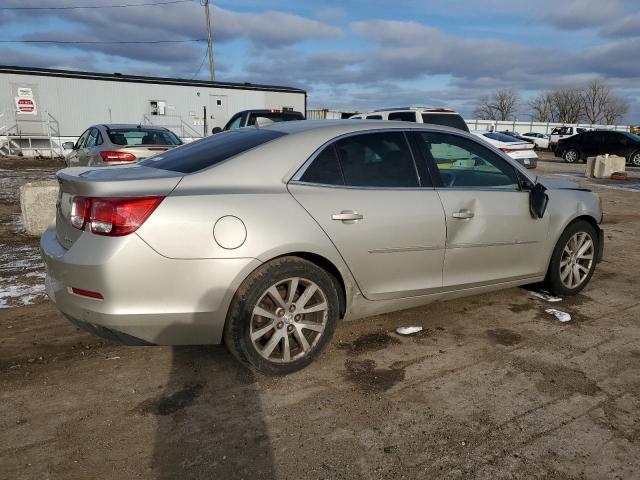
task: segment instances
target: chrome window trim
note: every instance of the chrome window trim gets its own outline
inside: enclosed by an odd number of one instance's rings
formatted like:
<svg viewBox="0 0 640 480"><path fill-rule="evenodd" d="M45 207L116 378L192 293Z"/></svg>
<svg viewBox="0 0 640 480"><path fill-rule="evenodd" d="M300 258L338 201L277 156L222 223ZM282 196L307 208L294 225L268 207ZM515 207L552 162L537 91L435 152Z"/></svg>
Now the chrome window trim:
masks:
<svg viewBox="0 0 640 480"><path fill-rule="evenodd" d="M361 186L339 185L308 182L297 180L290 180L287 185L310 186L324 188L349 189L354 190L392 190L415 191L435 190L435 187L400 187L378 186Z"/></svg>

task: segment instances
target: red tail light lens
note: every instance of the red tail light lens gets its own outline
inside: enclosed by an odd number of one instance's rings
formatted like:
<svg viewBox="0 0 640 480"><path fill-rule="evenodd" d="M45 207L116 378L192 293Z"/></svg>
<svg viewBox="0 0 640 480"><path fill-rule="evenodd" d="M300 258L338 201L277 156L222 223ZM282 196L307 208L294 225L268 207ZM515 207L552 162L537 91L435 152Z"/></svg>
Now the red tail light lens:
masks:
<svg viewBox="0 0 640 480"><path fill-rule="evenodd" d="M73 206L71 221L72 225L82 230L86 224L90 225L91 233L108 236L123 236L134 232L140 227L163 200L164 196L154 196L152 197L129 197L97 198L75 197L73 203L75 207L77 199L78 209L83 206L85 215L81 223L77 218L74 223Z"/></svg>
<svg viewBox="0 0 640 480"><path fill-rule="evenodd" d="M127 152L111 151L101 151L100 154L104 162L122 162L135 161L136 159L135 155Z"/></svg>
<svg viewBox="0 0 640 480"><path fill-rule="evenodd" d="M72 293L78 295L87 297L95 299L102 300L104 299L103 295L100 293L72 287L71 290Z"/></svg>

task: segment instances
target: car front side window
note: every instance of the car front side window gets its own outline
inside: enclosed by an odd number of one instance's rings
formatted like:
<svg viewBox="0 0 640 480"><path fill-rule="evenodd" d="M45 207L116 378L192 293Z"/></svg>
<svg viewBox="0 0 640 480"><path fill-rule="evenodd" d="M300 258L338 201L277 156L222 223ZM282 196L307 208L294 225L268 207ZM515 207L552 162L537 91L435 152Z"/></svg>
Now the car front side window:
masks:
<svg viewBox="0 0 640 480"><path fill-rule="evenodd" d="M74 150L80 149L85 147L86 140L90 133L91 129L87 129L80 137L76 143L74 147Z"/></svg>
<svg viewBox="0 0 640 480"><path fill-rule="evenodd" d="M496 154L474 140L451 134L427 132L418 134L418 138L423 143L426 156L428 161L432 161L444 187L453 188L467 188L509 190L519 190L519 181L515 168Z"/></svg>

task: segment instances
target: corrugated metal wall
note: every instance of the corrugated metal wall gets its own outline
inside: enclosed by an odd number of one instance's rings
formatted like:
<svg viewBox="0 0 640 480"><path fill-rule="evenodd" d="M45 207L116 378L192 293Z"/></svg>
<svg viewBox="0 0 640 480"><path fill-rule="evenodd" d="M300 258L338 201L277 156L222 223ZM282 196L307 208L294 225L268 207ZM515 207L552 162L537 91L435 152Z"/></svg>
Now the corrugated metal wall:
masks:
<svg viewBox="0 0 640 480"><path fill-rule="evenodd" d="M232 89L228 88L140 83L32 75L0 74L0 113L5 112L4 124L16 120L15 98L18 86L35 86L38 92L37 107L43 117L47 112L57 121L60 136L78 136L90 125L100 123L141 123L146 117L151 123L169 126L180 135L189 137L203 134L203 107L207 107L208 129L218 126L223 127L228 119L238 111L253 108L274 108L291 107L295 110L305 112L305 93ZM151 116L150 101L166 101L166 116Z"/></svg>

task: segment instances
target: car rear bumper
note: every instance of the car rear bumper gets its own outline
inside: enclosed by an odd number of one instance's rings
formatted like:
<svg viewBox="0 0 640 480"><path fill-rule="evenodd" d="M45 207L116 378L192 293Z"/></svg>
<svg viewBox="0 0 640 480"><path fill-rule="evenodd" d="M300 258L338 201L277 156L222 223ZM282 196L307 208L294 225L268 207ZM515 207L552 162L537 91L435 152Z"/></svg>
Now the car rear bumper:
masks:
<svg viewBox="0 0 640 480"><path fill-rule="evenodd" d="M68 251L57 241L55 229L49 229L42 235L40 247L47 271L46 288L49 298L68 319L82 328L104 337L130 344L154 344L165 345L210 344L220 343L228 308L234 293L246 275L260 265L260 261L251 258L178 260L161 256L135 234L122 237L101 237L86 232L81 235ZM72 287L102 294L103 300L78 295L71 291Z"/></svg>

